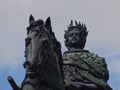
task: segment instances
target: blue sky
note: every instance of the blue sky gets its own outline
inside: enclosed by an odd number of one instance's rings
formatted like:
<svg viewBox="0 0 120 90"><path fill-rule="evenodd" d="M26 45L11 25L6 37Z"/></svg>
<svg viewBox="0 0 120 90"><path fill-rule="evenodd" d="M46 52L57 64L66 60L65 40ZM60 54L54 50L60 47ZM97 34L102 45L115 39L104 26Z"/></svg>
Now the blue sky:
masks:
<svg viewBox="0 0 120 90"><path fill-rule="evenodd" d="M120 4L119 6L120 1L118 0L0 0L0 53L0 90L10 90L12 89L7 81L7 76L11 74L19 86L24 78L25 72L22 65L25 59L24 56L24 40L26 36L26 27L28 26L29 16L31 13L37 19L41 18L42 19L46 20L46 18L50 16L51 17L53 30L54 31L57 38L61 43L62 45L62 51L64 52L66 49L64 45L64 30L66 30L70 22L70 20L76 20L85 23L89 32L85 49L87 49L99 55L100 56L105 57L108 67L110 75L109 81L108 82L111 87L115 90L120 90L119 84L120 82L120 69L119 71L120 65L120 52L119 48L120 44L120 39L119 41L120 35L119 36L120 30Z"/></svg>

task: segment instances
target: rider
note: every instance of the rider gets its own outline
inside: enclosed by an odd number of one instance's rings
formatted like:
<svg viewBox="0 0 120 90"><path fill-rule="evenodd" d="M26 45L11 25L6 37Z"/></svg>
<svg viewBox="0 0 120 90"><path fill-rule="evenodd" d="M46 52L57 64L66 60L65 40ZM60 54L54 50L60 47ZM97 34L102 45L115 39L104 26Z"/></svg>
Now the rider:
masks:
<svg viewBox="0 0 120 90"><path fill-rule="evenodd" d="M109 78L109 71L108 73L107 65L104 58L100 57L96 54L92 53L87 50L84 49L85 44L86 42L86 38L88 34L87 28L86 28L85 24L77 23L75 20L75 22L76 25L74 27L73 22L72 20L69 26L67 32L66 30L64 35L65 41L65 45L68 49L63 55L63 65L64 79L66 90L112 90L107 83L107 81Z"/></svg>

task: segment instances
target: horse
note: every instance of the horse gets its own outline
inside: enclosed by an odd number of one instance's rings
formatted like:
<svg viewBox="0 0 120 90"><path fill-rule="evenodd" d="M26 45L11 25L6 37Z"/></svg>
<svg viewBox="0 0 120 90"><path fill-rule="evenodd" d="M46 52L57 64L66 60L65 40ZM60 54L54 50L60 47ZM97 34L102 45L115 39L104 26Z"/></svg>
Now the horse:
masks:
<svg viewBox="0 0 120 90"><path fill-rule="evenodd" d="M26 70L25 78L24 79L21 85L21 90L64 90L64 85L62 71L61 66L62 62L61 49L60 51L61 47L60 44L57 40L55 36L53 31L52 30L50 17L47 18L45 22L41 19L38 19L37 22L31 14L29 20L29 25L27 28L27 37L25 40L25 59L26 59L23 65Z"/></svg>

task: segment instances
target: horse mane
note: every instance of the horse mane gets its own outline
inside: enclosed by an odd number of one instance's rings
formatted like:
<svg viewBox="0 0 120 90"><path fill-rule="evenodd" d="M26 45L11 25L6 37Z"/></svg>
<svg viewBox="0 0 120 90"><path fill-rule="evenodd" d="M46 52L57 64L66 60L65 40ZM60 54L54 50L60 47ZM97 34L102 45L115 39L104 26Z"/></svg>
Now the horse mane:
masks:
<svg viewBox="0 0 120 90"><path fill-rule="evenodd" d="M57 55L59 64L60 65L60 69L62 77L63 79L63 74L62 67L63 63L62 58L61 46L60 42L56 39L54 32L52 32L52 38L53 46L54 50Z"/></svg>

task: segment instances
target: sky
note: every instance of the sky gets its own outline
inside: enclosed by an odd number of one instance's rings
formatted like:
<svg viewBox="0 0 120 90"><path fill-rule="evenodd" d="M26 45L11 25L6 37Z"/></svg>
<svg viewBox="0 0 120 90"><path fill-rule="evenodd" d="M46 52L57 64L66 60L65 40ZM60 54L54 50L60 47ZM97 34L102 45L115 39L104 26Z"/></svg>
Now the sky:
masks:
<svg viewBox="0 0 120 90"><path fill-rule="evenodd" d="M119 83L120 85L120 69L119 71L120 65L120 52L119 48L120 44L120 35L119 37L120 31L120 25L119 27L120 21L120 0L0 0L0 90L10 90L12 89L7 81L7 76L11 75L19 86L20 86L22 81L24 78L25 74L25 70L22 65L25 60L24 56L25 44L24 40L27 35L26 34L26 27L28 26L29 22L29 15L32 14L35 18L36 19L41 19L46 20L49 16L51 17L52 27L59 42L60 40L62 47L62 51L63 53L66 49L64 45L64 30L66 30L70 22L70 20L75 20L83 22L87 27L88 33L87 41L85 49L86 49L97 54L102 57L104 57L108 66L110 77L108 81L108 84L115 90L120 90Z"/></svg>

